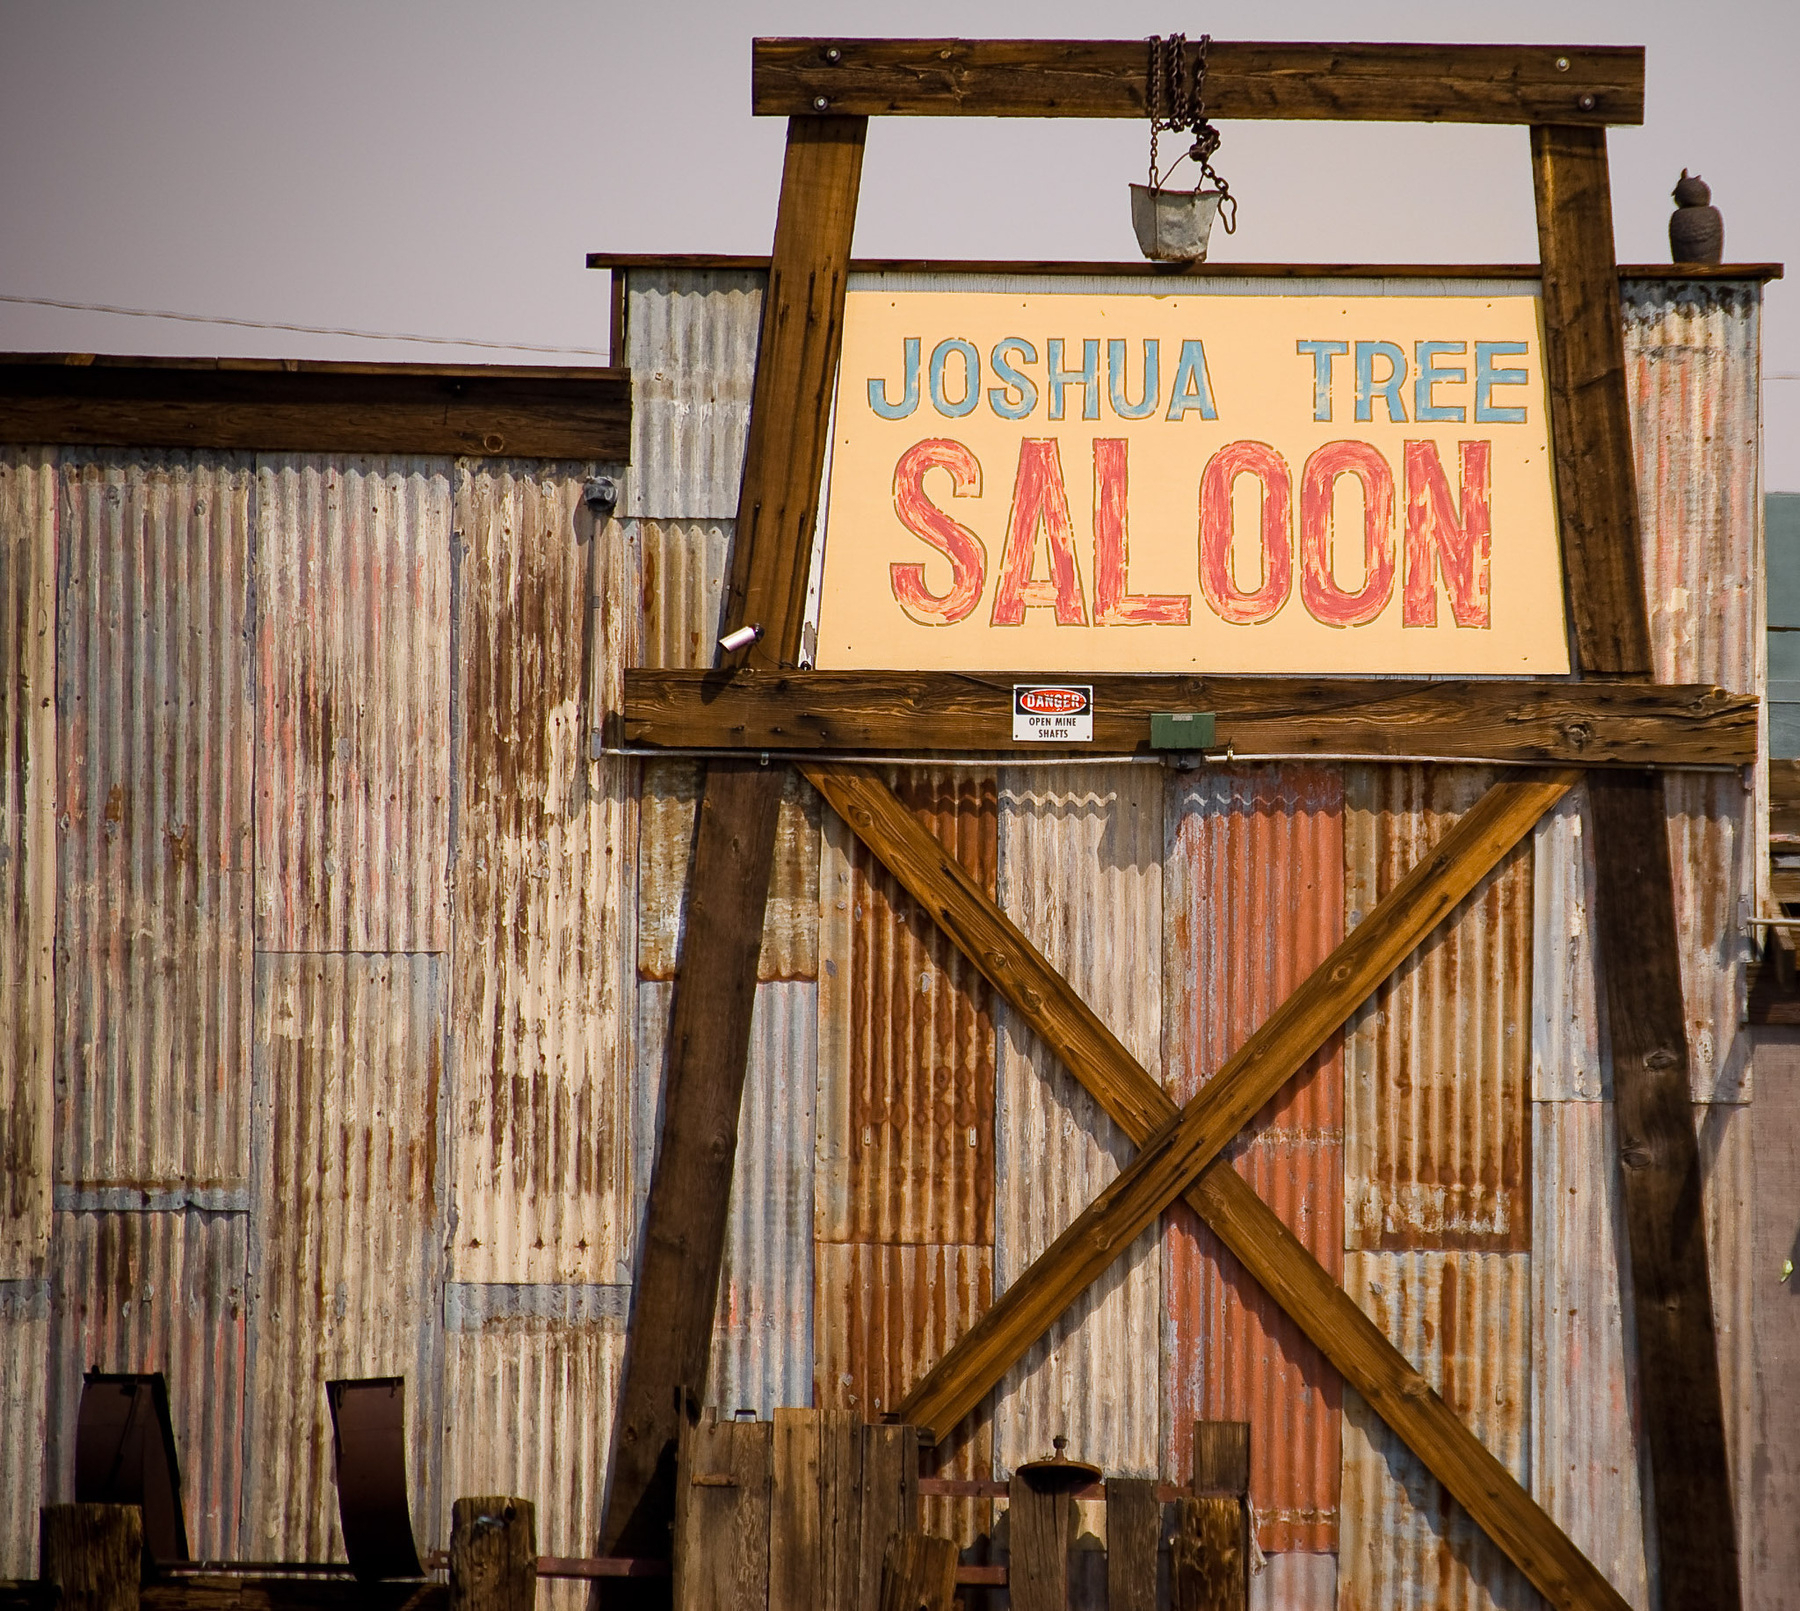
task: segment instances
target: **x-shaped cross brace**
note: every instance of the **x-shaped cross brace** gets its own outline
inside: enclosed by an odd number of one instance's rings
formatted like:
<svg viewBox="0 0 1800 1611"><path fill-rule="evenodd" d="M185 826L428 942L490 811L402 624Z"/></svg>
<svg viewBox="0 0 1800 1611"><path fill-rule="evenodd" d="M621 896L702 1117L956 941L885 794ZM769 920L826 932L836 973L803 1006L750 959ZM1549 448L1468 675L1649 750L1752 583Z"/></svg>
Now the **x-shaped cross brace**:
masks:
<svg viewBox="0 0 1800 1611"><path fill-rule="evenodd" d="M1237 1133L1575 783L1574 771L1496 783L1180 1110L1033 944L877 776L865 768L805 764L801 769L832 807L1141 1149L1136 1158L1008 1288L999 1300L910 1392L896 1413L935 1439L947 1434L1099 1274L1180 1195L1553 1605L1624 1608L1625 1601L1220 1154Z"/></svg>

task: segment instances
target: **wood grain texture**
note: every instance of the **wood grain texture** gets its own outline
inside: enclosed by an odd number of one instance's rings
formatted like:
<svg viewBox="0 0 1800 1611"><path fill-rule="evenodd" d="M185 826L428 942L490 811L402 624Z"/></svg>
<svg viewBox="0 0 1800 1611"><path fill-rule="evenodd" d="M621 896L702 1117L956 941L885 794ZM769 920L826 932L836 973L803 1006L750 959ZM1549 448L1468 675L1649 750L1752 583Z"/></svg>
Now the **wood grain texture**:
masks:
<svg viewBox="0 0 1800 1611"><path fill-rule="evenodd" d="M764 635L747 653L747 664L759 667L793 666L797 661L843 325L851 239L860 183L867 120L859 117L800 118L790 123L772 259L769 272L731 574L724 612L727 629L758 623Z"/></svg>
<svg viewBox="0 0 1800 1611"><path fill-rule="evenodd" d="M1542 273L1544 360L1567 596L1580 665L1589 672L1647 676L1652 666L1643 588L1640 526L1624 362L1623 323L1616 271L1605 129L1539 125L1530 131Z"/></svg>
<svg viewBox="0 0 1800 1611"><path fill-rule="evenodd" d="M1247 1561L1242 1504L1235 1498L1216 1496L1186 1496L1178 1502L1178 1518L1171 1554L1171 1599L1173 1611L1245 1611L1247 1600Z"/></svg>
<svg viewBox="0 0 1800 1611"><path fill-rule="evenodd" d="M767 1605L769 1584L770 1508L773 1426L766 1422L721 1422L711 1416L682 1428L673 1571L674 1611L738 1611L739 1607Z"/></svg>
<svg viewBox="0 0 1800 1611"><path fill-rule="evenodd" d="M880 1611L952 1611L955 1599L958 1552L955 1540L916 1533L896 1533L887 1541L879 1602Z"/></svg>
<svg viewBox="0 0 1800 1611"><path fill-rule="evenodd" d="M1731 1607L1740 1605L1740 1575L1712 1300L1700 1159L1690 1104L1688 1049L1664 790L1655 776L1596 774L1589 779L1596 869L1594 929L1609 1041L1645 1442L1650 1458L1652 1505L1664 1607Z"/></svg>
<svg viewBox="0 0 1800 1611"><path fill-rule="evenodd" d="M1644 117L1644 52L1640 47L1214 42L1209 51L1205 108L1214 119L1257 118L1510 123L1636 124ZM752 43L752 97L756 114L801 117L829 114L1143 118L1146 114L1147 45L1144 40L819 39L761 38Z"/></svg>
<svg viewBox="0 0 1800 1611"><path fill-rule="evenodd" d="M144 1567L142 1509L136 1506L81 1504L53 1504L40 1510L39 1578L58 1587L63 1611L138 1611L140 1584Z"/></svg>
<svg viewBox="0 0 1800 1611"><path fill-rule="evenodd" d="M1758 1036L1755 1049L1755 1099L1751 1112L1755 1188L1754 1295L1752 1316L1756 1377L1754 1418L1756 1455L1750 1496L1750 1601L1755 1611L1782 1611L1800 1580L1800 1529L1792 1524L1800 1512L1800 1395L1794 1392L1800 1365L1800 1281L1780 1278L1784 1262L1800 1263L1800 1035L1782 1032Z"/></svg>
<svg viewBox="0 0 1800 1611"><path fill-rule="evenodd" d="M631 388L628 371L616 368L378 365L219 359L143 359L54 354L0 354L0 440L285 450L624 460L630 453Z"/></svg>
<svg viewBox="0 0 1800 1611"><path fill-rule="evenodd" d="M1046 759L1063 754L1148 754L1151 712L1201 709L1217 714L1215 753L1339 756L1486 759L1530 764L1739 765L1755 761L1758 700L1707 686L1659 686L1651 682L1425 681L1083 675L1072 680L1095 687L1094 742L1066 748L1012 741L1012 683L1044 679L1041 674L797 672L787 674L630 670L627 675L621 737L626 743L681 748L908 753L939 750L1016 752Z"/></svg>
<svg viewBox="0 0 1800 1611"><path fill-rule="evenodd" d="M918 1429L903 1425L865 1425L861 1428L863 1465L860 1562L854 1606L870 1606L883 1592L889 1547L895 1538L917 1535L921 1523ZM952 1573L956 1553L952 1545Z"/></svg>
<svg viewBox="0 0 1800 1611"><path fill-rule="evenodd" d="M1075 1502L1067 1492L1038 1492L1017 1472L1010 1479L1007 1517L1008 1535L1008 1587L1013 1611L1068 1611L1069 1557L1075 1534Z"/></svg>
<svg viewBox="0 0 1800 1611"><path fill-rule="evenodd" d="M1251 1188L1230 1169L1204 1173L1185 1198L1252 1275L1554 1606L1623 1611L1626 1603ZM1173 1101L1107 1030L988 896L918 827L884 784L873 790L841 791L831 804L1050 1047L1132 1140L1139 1143L1178 1112ZM805 768L817 787L824 788L825 769Z"/></svg>
<svg viewBox="0 0 1800 1611"><path fill-rule="evenodd" d="M1072 1303L1232 1140L1335 1031L1571 787L1577 775L1567 771L1548 778L1496 783L1391 890L1215 1073L1180 1113L1142 1141L1140 1151L912 1389L899 1407L900 1418L942 1437L963 1418ZM822 791L835 809L842 784L832 775ZM1064 983L1057 995L1074 995Z"/></svg>
<svg viewBox="0 0 1800 1611"><path fill-rule="evenodd" d="M504 1495L459 1498L453 1501L449 1559L450 1611L535 1611L537 1576L535 1508L530 1500Z"/></svg>
<svg viewBox="0 0 1800 1611"><path fill-rule="evenodd" d="M1196 1420L1193 1427L1193 1488L1198 1495L1210 1493L1243 1498L1249 1496L1251 1424L1239 1421Z"/></svg>
<svg viewBox="0 0 1800 1611"><path fill-rule="evenodd" d="M835 1544L842 1496L841 1444L850 1418L843 1412L776 1409L774 1419L769 1547L769 1607L774 1608L823 1608L830 1598L830 1546Z"/></svg>
<svg viewBox="0 0 1800 1611"><path fill-rule="evenodd" d="M1154 1479L1110 1478L1106 1480L1107 1611L1156 1611L1159 1543L1162 1529L1162 1508Z"/></svg>

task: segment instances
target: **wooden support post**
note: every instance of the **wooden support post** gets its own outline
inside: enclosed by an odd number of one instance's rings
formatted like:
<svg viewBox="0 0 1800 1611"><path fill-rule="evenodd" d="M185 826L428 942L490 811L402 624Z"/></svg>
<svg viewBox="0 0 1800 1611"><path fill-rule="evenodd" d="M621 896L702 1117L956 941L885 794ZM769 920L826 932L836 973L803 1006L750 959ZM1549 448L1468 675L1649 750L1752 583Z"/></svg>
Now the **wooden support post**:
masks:
<svg viewBox="0 0 1800 1611"><path fill-rule="evenodd" d="M767 1605L769 1588L772 1443L771 1423L720 1421L710 1414L695 1425L682 1424L673 1573L673 1598L676 1611L731 1611Z"/></svg>
<svg viewBox="0 0 1800 1611"><path fill-rule="evenodd" d="M726 1226L763 922L784 772L767 765L720 763L705 772L665 1069L662 1129L646 1205L640 1264L613 1432L607 1502L597 1553L664 1557L671 1551L677 1438L682 1421L696 1418L704 1390ZM776 665L797 652L842 325L845 288L866 125L862 118L805 119L790 126L738 513L730 619L763 627L751 663ZM596 1587L595 1598L640 1604L645 1596Z"/></svg>
<svg viewBox="0 0 1800 1611"><path fill-rule="evenodd" d="M1178 1611L1247 1611L1249 1570L1249 1424L1245 1422L1196 1421L1193 1439L1193 1497L1183 1499L1172 1566L1173 1602Z"/></svg>
<svg viewBox="0 0 1800 1611"><path fill-rule="evenodd" d="M39 1578L59 1586L61 1611L138 1611L144 1562L142 1510L136 1506L88 1504L58 1504L41 1508Z"/></svg>
<svg viewBox="0 0 1800 1611"><path fill-rule="evenodd" d="M958 1550L954 1540L917 1533L895 1533L886 1547L879 1605L881 1611L953 1611Z"/></svg>
<svg viewBox="0 0 1800 1611"><path fill-rule="evenodd" d="M1610 1043L1644 1435L1649 1455L1651 1504L1664 1607L1736 1608L1741 1594L1697 1143L1690 1106L1688 1049L1664 791L1660 778L1591 772L1597 878L1594 935ZM1591 674L1637 674L1652 670L1604 129L1537 126L1531 136L1543 277L1547 374L1565 562L1581 668Z"/></svg>
<svg viewBox="0 0 1800 1611"><path fill-rule="evenodd" d="M1156 1611L1158 1563L1162 1513L1155 1480L1113 1477L1106 1480L1107 1611Z"/></svg>
<svg viewBox="0 0 1800 1611"><path fill-rule="evenodd" d="M1075 1501L1067 1492L1039 1492L1015 1471L1009 1483L1008 1536L1008 1585L1013 1611L1068 1611L1069 1553L1074 1539Z"/></svg>
<svg viewBox="0 0 1800 1611"><path fill-rule="evenodd" d="M537 1548L534 1505L530 1500L508 1496L459 1497L453 1504L449 1555L450 1611L535 1611L537 1576Z"/></svg>

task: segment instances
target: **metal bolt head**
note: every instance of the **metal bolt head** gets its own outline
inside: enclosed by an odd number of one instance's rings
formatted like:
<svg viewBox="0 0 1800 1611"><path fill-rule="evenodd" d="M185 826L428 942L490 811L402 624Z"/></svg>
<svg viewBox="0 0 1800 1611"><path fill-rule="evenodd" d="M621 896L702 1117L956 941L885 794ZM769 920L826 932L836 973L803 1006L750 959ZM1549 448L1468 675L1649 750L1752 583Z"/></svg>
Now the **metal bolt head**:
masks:
<svg viewBox="0 0 1800 1611"><path fill-rule="evenodd" d="M1593 110L1597 104L1596 97L1590 93L1584 93L1579 97L1578 102L1580 109L1587 111Z"/></svg>
<svg viewBox="0 0 1800 1611"><path fill-rule="evenodd" d="M1570 60L1565 56L1559 56L1555 61L1556 70L1560 72L1566 72L1570 70Z"/></svg>
<svg viewBox="0 0 1800 1611"><path fill-rule="evenodd" d="M833 46L828 48L825 52L825 57L827 61L834 64L840 62L842 57L841 50L837 47Z"/></svg>
<svg viewBox="0 0 1800 1611"><path fill-rule="evenodd" d="M812 106L814 110L822 112L828 109L829 101L827 97L820 95L813 99Z"/></svg>

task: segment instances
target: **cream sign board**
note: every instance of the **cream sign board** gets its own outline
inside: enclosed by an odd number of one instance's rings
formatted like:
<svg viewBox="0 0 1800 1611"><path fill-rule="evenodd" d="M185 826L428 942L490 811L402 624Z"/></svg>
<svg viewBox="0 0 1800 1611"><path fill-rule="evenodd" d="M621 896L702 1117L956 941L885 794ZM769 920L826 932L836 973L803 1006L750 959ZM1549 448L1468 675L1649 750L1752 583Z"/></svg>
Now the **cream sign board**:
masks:
<svg viewBox="0 0 1800 1611"><path fill-rule="evenodd" d="M817 662L823 668L1334 674L1546 675L1569 671L1548 434L1539 303L1535 295L1322 296L853 290L849 295L830 464Z"/></svg>

